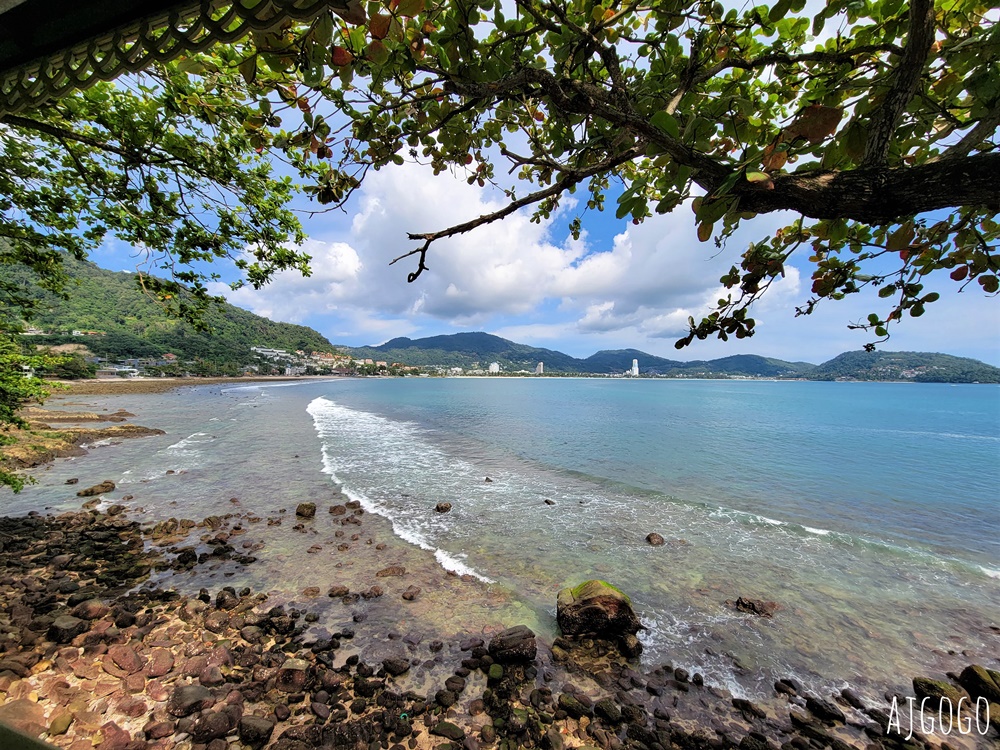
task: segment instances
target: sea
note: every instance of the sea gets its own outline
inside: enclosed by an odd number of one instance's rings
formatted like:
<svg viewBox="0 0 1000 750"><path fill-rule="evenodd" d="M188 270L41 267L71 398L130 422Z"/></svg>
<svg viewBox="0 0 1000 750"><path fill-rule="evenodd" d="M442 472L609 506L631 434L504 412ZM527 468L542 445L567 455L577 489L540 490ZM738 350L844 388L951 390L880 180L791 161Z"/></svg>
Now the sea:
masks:
<svg viewBox="0 0 1000 750"><path fill-rule="evenodd" d="M556 637L555 604L558 589L592 578L606 579L628 593L643 624L643 667L667 664L702 673L707 681L749 698L772 694L772 681L789 675L820 691L850 686L873 696L908 690L911 677L958 671L971 662L995 666L1000 649L1000 386L892 383L482 377L464 378L346 379L183 388L163 394L71 397L56 409L130 409L133 422L166 430L163 436L97 444L84 457L58 460L20 494L0 497L6 514L79 508L66 479L80 477L81 486L110 478L119 485L114 498L141 519L232 513L237 508L271 516L293 514L296 502L353 499L377 518L399 559L424 570L424 588L451 571L470 584L420 611L421 626L459 632L491 618L508 625L525 622L548 641ZM306 553L288 524L255 528L263 546L254 566L172 581L180 589L246 582L290 599L310 581L330 582L345 574L343 556ZM777 602L779 609L770 620L739 612L730 603L741 597ZM400 619L398 604L384 604L375 621ZM662 547L646 543L652 531L665 537ZM327 619L344 618L339 602Z"/></svg>

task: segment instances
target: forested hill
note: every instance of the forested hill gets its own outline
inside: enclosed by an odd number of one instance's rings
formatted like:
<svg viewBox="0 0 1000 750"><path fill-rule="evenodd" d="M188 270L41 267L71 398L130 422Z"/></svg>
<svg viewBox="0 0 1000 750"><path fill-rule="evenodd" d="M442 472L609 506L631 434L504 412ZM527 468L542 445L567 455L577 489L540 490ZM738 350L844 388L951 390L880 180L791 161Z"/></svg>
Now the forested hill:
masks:
<svg viewBox="0 0 1000 750"><path fill-rule="evenodd" d="M197 358L220 362L247 362L251 346L310 351L331 351L335 348L325 337L309 327L275 322L228 304L214 305L205 318L210 331L203 333L169 315L137 286L135 274L109 271L92 264L71 261L66 264L71 277L67 290L70 299L64 299L31 285L29 273L15 269L10 270L24 275L25 289L39 301L29 325L50 333L63 333L75 330L104 332L104 336L88 336L69 339L65 335L38 337L39 343L64 343L69 340L84 343L95 354L113 359L128 357L157 357L169 352L184 360Z"/></svg>
<svg viewBox="0 0 1000 750"><path fill-rule="evenodd" d="M755 355L735 355L713 360L683 362L662 358L634 349L600 351L584 359L575 358L561 352L519 344L487 333L478 332L435 336L421 339L397 338L378 346L350 349L351 356L401 362L411 365L485 369L493 362L499 363L503 372L533 371L538 362L543 362L545 373L617 374L630 370L633 360L637 360L641 374L674 377L752 377L827 380L847 379L881 381L954 382L1000 383L1000 369L975 360L934 353L896 352L847 352L819 366L805 362L792 362Z"/></svg>
<svg viewBox="0 0 1000 750"><path fill-rule="evenodd" d="M970 358L962 358L944 354L915 352L856 351L843 353L817 367L810 375L810 379L825 380L848 379L875 381L911 380L916 382L985 383L1000 383L1000 369Z"/></svg>

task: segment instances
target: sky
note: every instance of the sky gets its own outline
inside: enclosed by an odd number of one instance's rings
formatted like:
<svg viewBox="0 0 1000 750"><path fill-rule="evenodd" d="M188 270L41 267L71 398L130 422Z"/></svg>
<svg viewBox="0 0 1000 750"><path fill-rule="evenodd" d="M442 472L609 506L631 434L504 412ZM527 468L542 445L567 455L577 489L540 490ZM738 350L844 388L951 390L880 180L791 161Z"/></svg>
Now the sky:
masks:
<svg viewBox="0 0 1000 750"><path fill-rule="evenodd" d="M722 250L697 239L693 213L685 206L636 226L614 218L614 210L583 213L584 235L576 242L569 236L568 223L578 213L572 200L547 222L531 223L529 210L514 214L501 222L431 245L426 270L412 285L405 278L417 265L414 257L389 266L391 259L417 246L405 234L443 229L501 207L501 196L445 173L434 177L430 168L410 163L371 173L345 209L303 218L313 273L305 278L294 272L281 273L263 290L244 288L234 292L221 282L211 288L232 303L270 319L311 326L339 346L375 345L401 335L412 338L469 331L485 331L514 341L585 357L601 349L633 348L658 356L680 360L709 359L737 354L755 354L787 360L821 363L845 351L861 349L873 335L848 329L849 324L890 308L871 291L820 304L812 315L795 317L795 309L810 297L808 253L791 260L786 277L773 285L752 311L758 330L750 340L722 342L712 338L677 351L673 343L687 332L688 315L698 320L721 294L719 280L750 242L759 241L790 221L791 215L761 216L746 222ZM972 357L1000 367L1000 300L983 295L974 284L958 295L958 285L943 274L926 287L942 294L920 319L905 319L880 348L889 351L932 351ZM133 249L112 242L93 253L92 260L111 270L135 270Z"/></svg>

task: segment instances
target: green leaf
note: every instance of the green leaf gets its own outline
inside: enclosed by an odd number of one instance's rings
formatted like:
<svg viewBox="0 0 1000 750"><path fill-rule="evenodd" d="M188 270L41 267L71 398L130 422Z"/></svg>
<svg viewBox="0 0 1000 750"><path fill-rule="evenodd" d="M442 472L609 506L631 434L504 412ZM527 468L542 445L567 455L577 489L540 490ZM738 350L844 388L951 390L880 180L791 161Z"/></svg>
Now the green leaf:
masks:
<svg viewBox="0 0 1000 750"><path fill-rule="evenodd" d="M658 110L650 119L650 123L673 138L680 138L679 126L675 118L663 110Z"/></svg>

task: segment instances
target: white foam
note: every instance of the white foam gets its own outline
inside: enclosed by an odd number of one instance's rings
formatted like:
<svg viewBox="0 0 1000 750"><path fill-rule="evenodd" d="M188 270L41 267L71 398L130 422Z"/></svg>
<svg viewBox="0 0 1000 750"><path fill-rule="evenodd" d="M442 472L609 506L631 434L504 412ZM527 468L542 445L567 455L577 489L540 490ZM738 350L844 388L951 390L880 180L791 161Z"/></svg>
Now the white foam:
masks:
<svg viewBox="0 0 1000 750"><path fill-rule="evenodd" d="M983 566L979 566L981 571L987 576L991 578L996 580L1000 580L1000 570L991 569Z"/></svg>
<svg viewBox="0 0 1000 750"><path fill-rule="evenodd" d="M812 534L822 536L826 536L832 533L830 530L820 529L807 526L803 526L804 530Z"/></svg>
<svg viewBox="0 0 1000 750"><path fill-rule="evenodd" d="M433 553L438 563L445 569L460 575L470 575L486 583L493 583L493 580L480 573L457 557L433 544L420 529L421 520L402 518L391 508L368 497L365 493L347 485L337 473L337 467L324 439L322 447L322 458L323 470L335 482L340 485L345 496L360 503L364 511L381 516L389 520L394 534L401 539L422 549ZM352 424L361 417L366 425L370 425L381 440L395 439L405 449L397 453L383 449L379 451L382 459L394 464L401 470L406 470L408 464L406 450L414 450L408 424L389 421L375 415L358 413L340 406L323 397L317 397L307 407L307 411L313 419L315 428L322 438L328 438L327 430L332 430L348 419ZM431 446L422 446L425 452L435 452ZM448 461L440 460L438 465L448 465ZM394 428L407 434L394 434ZM353 434L361 438L356 430ZM436 463L432 456L431 463Z"/></svg>

